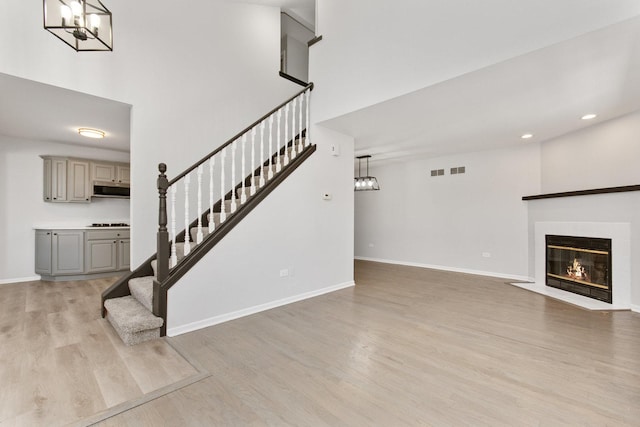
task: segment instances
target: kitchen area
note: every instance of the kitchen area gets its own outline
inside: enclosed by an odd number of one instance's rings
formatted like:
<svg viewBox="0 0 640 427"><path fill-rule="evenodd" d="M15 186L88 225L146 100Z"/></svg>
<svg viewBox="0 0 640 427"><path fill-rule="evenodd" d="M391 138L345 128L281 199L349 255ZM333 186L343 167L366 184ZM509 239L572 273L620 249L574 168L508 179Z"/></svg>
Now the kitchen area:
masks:
<svg viewBox="0 0 640 427"><path fill-rule="evenodd" d="M39 224L35 226L35 273L41 275L41 280L48 281L79 280L117 275L130 270L130 232L128 220L102 220L85 224ZM45 203L58 204L88 204L118 199L128 200L130 196L130 164L95 159L42 155L43 185L42 199Z"/></svg>
<svg viewBox="0 0 640 427"><path fill-rule="evenodd" d="M116 276L129 269L131 172L130 165L130 128L132 105L0 73L0 163L0 285L44 280L72 280L77 277ZM87 137L86 131L97 131L99 138Z"/></svg>

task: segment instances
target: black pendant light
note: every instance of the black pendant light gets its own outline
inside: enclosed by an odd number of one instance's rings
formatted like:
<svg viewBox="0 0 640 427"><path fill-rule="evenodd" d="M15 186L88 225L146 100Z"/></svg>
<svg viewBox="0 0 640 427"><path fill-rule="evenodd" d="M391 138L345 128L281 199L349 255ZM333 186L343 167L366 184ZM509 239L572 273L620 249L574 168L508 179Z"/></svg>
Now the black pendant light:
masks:
<svg viewBox="0 0 640 427"><path fill-rule="evenodd" d="M357 156L359 166L358 177L354 178L354 191L369 191L380 190L380 188L377 180L375 177L369 176L369 159L372 156L370 155ZM366 176L361 176L361 163L362 159L366 159Z"/></svg>
<svg viewBox="0 0 640 427"><path fill-rule="evenodd" d="M53 34L76 51L113 51L112 28L112 13L98 0L43 0L44 16L44 28Z"/></svg>

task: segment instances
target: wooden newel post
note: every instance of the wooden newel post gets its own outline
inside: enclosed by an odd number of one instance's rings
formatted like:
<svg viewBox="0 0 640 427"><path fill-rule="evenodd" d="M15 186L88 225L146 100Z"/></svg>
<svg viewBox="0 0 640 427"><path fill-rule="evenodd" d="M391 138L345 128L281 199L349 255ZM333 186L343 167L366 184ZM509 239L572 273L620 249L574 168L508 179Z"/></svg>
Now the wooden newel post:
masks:
<svg viewBox="0 0 640 427"><path fill-rule="evenodd" d="M165 173L167 169L166 164L160 162L158 169L160 173L157 180L157 185L159 196L159 213L158 222L159 226L157 236L157 277L154 283L153 310L155 315L164 317L164 313L166 313L166 293L161 291L161 284L167 279L169 268L169 237L167 227L167 210L166 195L168 188L168 180Z"/></svg>

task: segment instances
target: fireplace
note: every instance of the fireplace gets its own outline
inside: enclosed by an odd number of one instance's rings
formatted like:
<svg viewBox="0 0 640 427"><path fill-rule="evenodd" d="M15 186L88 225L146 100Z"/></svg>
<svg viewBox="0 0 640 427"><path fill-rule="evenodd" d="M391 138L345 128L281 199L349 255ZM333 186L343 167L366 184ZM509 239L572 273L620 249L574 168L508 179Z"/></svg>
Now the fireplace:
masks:
<svg viewBox="0 0 640 427"><path fill-rule="evenodd" d="M546 235L546 285L552 287L610 303L612 302L611 258L611 239L552 235Z"/></svg>

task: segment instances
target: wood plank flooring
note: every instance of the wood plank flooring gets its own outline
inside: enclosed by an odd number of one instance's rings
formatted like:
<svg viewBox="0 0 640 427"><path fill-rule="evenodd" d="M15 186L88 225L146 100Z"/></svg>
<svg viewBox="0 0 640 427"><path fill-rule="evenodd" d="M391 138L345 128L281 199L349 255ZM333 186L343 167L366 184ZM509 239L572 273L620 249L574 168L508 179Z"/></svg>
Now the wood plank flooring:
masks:
<svg viewBox="0 0 640 427"><path fill-rule="evenodd" d="M378 426L516 426L547 425L640 426L640 314L629 312L591 312L508 285L500 279L359 261L355 262L357 286L176 337L171 340L210 372L211 376L99 423L105 426L224 426L231 425ZM83 342L52 333L51 338L68 347L60 357L82 364L76 353ZM77 315L67 314L53 318L32 315L33 325L49 321L61 329ZM20 370L31 370L40 354L36 353L20 364ZM19 381L19 372L3 369L3 381ZM31 342L42 338L34 326L30 330ZM44 390L34 389L35 402ZM73 384L83 384L83 378L72 378ZM11 393L0 397L0 401L13 398ZM118 392L105 399L120 399ZM71 408L79 408L75 401L70 401Z"/></svg>
<svg viewBox="0 0 640 427"><path fill-rule="evenodd" d="M0 286L0 426L57 426L77 422L133 399L139 399L147 393L157 390L197 374L196 370L164 340L153 340L134 347L126 347L105 319L100 318L100 295L115 279L111 278L86 281L52 282L35 281Z"/></svg>

